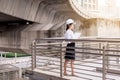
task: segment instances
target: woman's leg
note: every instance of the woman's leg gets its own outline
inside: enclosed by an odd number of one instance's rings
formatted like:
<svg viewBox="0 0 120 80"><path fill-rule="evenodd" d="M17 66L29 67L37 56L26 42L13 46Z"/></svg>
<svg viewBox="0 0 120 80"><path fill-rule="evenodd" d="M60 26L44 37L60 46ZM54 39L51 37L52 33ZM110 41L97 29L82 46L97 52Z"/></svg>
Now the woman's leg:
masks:
<svg viewBox="0 0 120 80"><path fill-rule="evenodd" d="M69 61L68 59L65 59L64 68L64 75L67 75L67 70L66 72L67 66L67 65Z"/></svg>
<svg viewBox="0 0 120 80"><path fill-rule="evenodd" d="M71 71L73 72L71 72L73 76L75 75L74 72L74 61L76 60L71 60Z"/></svg>

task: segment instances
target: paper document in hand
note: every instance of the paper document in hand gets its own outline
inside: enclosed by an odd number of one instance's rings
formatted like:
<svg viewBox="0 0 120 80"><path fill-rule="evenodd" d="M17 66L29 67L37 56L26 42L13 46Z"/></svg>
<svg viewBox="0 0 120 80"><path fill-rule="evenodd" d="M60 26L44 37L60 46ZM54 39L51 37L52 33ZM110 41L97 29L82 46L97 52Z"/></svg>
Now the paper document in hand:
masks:
<svg viewBox="0 0 120 80"><path fill-rule="evenodd" d="M82 34L78 32L74 32L76 33L74 34L76 39L78 39L81 35Z"/></svg>

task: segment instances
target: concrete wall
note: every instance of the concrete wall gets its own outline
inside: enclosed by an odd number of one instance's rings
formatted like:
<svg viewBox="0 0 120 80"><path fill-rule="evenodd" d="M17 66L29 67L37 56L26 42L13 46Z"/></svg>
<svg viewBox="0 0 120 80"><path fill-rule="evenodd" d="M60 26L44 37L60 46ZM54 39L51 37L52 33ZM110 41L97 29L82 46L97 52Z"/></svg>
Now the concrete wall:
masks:
<svg viewBox="0 0 120 80"><path fill-rule="evenodd" d="M40 38L44 38L48 36L45 36L45 32L48 32L46 31L29 31L29 28L34 27L35 27L35 24L31 24L29 25L20 25L15 27L17 28L9 30L8 29L5 31L0 33L0 47L4 47L17 48L25 49L29 49L30 45L34 39Z"/></svg>
<svg viewBox="0 0 120 80"><path fill-rule="evenodd" d="M84 36L97 36L97 26L96 19L89 19L85 21L81 27L82 33L83 31Z"/></svg>
<svg viewBox="0 0 120 80"><path fill-rule="evenodd" d="M111 20L107 19L90 19L85 21L83 27L82 25L81 30L85 33L82 33L86 36L91 36L106 37L120 37L120 21Z"/></svg>
<svg viewBox="0 0 120 80"><path fill-rule="evenodd" d="M97 22L97 28L98 36L103 37L120 37L120 21L111 20L103 19L98 19Z"/></svg>

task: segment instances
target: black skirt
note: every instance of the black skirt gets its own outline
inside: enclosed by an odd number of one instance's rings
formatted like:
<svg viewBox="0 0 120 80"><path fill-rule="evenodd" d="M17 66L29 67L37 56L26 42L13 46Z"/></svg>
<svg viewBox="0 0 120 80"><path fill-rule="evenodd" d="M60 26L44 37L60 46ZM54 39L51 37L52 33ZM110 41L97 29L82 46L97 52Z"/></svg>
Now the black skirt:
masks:
<svg viewBox="0 0 120 80"><path fill-rule="evenodd" d="M75 48L74 50L75 46L75 43L68 43L66 48L65 59L71 60L75 60Z"/></svg>

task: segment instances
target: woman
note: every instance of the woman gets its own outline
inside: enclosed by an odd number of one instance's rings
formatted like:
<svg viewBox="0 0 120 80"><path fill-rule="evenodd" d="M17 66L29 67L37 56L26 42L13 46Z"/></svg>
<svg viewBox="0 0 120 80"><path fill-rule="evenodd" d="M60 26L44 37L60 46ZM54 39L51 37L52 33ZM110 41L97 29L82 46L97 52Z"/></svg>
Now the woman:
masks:
<svg viewBox="0 0 120 80"><path fill-rule="evenodd" d="M65 57L64 70L64 75L67 75L66 67L67 67L68 62L70 62L72 73L70 74L74 75L74 67L75 55L75 51L74 46L75 48L75 43L73 42L68 42L66 50ZM69 18L66 22L66 26L67 25L65 36L64 34L65 39L75 39L75 34L73 33L74 27L74 23L75 25L74 20L70 19Z"/></svg>

